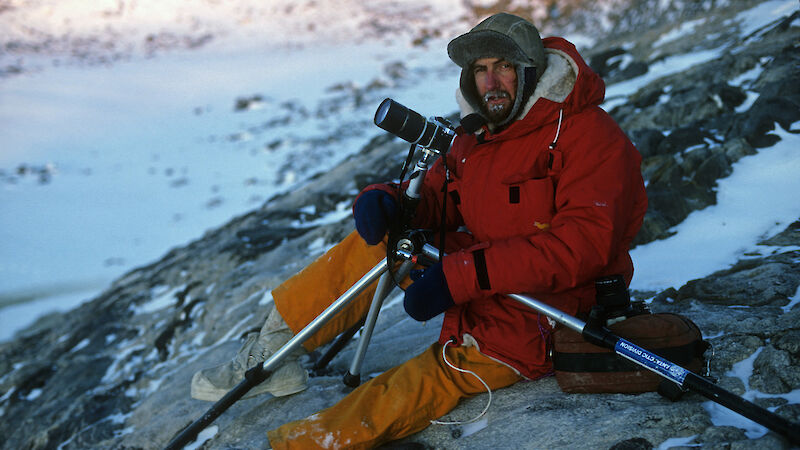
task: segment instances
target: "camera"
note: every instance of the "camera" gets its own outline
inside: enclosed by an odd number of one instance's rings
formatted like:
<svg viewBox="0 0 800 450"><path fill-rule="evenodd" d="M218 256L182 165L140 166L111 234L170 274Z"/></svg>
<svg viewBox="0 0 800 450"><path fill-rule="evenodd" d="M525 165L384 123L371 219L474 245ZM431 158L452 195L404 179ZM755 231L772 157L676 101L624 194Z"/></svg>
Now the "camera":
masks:
<svg viewBox="0 0 800 450"><path fill-rule="evenodd" d="M440 154L444 154L449 150L455 136L455 130L446 120L439 118L428 120L418 113L387 97L379 106L375 114L374 123L379 127L410 143L420 146Z"/></svg>
<svg viewBox="0 0 800 450"><path fill-rule="evenodd" d="M624 279L620 274L600 278L595 281L596 295L596 300L597 304L591 310L588 322L602 326L610 324L638 314L644 314L649 312L647 307L643 301L632 301Z"/></svg>

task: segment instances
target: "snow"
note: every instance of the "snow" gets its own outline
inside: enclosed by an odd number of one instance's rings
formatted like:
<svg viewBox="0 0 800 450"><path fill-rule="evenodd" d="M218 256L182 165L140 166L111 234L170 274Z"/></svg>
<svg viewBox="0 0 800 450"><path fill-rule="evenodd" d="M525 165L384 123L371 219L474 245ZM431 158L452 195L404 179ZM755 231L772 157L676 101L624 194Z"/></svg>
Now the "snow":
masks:
<svg viewBox="0 0 800 450"><path fill-rule="evenodd" d="M658 446L656 450L666 450L674 448L693 447L701 447L701 444L692 444L697 435L693 435L686 437L680 437L670 438L665 441Z"/></svg>
<svg viewBox="0 0 800 450"><path fill-rule="evenodd" d="M800 181L795 174L800 173L800 135L787 132L776 125L774 133L782 139L773 147L762 149L755 155L744 157L734 164L732 175L718 181L717 204L691 213L683 222L672 229L676 234L668 238L634 248L631 253L635 269L631 289L644 291L661 290L670 287L678 288L693 279L704 277L718 270L725 269L749 252L758 250L757 242L782 230L797 219L800 208L800 197L794 194L800 190ZM793 131L800 129L799 122L792 125Z"/></svg>
<svg viewBox="0 0 800 450"><path fill-rule="evenodd" d="M770 0L762 3L748 10L739 13L734 20L740 25L740 35L747 37L779 18L785 16L789 16L800 7L796 0Z"/></svg>
<svg viewBox="0 0 800 450"><path fill-rule="evenodd" d="M800 288L799 286L797 291L793 296L789 298L789 303L786 305L782 307L782 308L784 312L785 313L789 311L796 305L800 302Z"/></svg>
<svg viewBox="0 0 800 450"><path fill-rule="evenodd" d="M265 291L263 294L262 298L259 300L258 305L265 305L272 304L274 301L271 291Z"/></svg>
<svg viewBox="0 0 800 450"><path fill-rule="evenodd" d="M84 302L90 300L92 292L78 292L59 295L51 294L35 300L22 303L13 304L0 309L0 342L9 340L15 333L31 324L38 318L53 312L64 312L70 310ZM4 257L0 254L0 258Z"/></svg>
<svg viewBox="0 0 800 450"><path fill-rule="evenodd" d="M647 73L624 81L607 86L605 101L601 106L606 110L610 111L616 106L626 103L629 96L635 93L641 88L658 79L666 76L682 72L694 66L716 58L720 56L724 50L724 47L705 50L684 54L674 55L654 63L649 66Z"/></svg>
<svg viewBox="0 0 800 450"><path fill-rule="evenodd" d="M317 219L310 221L306 221L298 220L292 221L291 226L295 228L309 228L328 224L335 223L349 216L352 212L350 202L340 202L335 207L334 211L328 213ZM316 208L306 207L300 210L301 212L305 212L309 214L314 214Z"/></svg>
<svg viewBox="0 0 800 450"><path fill-rule="evenodd" d="M703 18L681 23L679 26L662 35L653 43L653 47L658 47L674 41L694 32L695 28L702 25L706 22L706 18Z"/></svg>
<svg viewBox="0 0 800 450"><path fill-rule="evenodd" d="M183 449L190 450L194 450L199 448L207 441L214 437L218 433L219 429L218 425L211 425L200 432L194 442L187 444Z"/></svg>
<svg viewBox="0 0 800 450"><path fill-rule="evenodd" d="M716 426L734 426L745 430L745 434L751 439L755 439L764 435L768 432L767 428L744 418L740 415L712 401L703 402L703 407L709 412L712 423ZM731 370L725 375L740 378L748 391L742 397L747 400L751 401L758 394L749 388L749 378L753 373L753 363L764 347L757 350L749 357L744 360L734 364Z"/></svg>
<svg viewBox="0 0 800 450"><path fill-rule="evenodd" d="M90 344L90 339L86 338L82 340L71 349L70 352L71 353L77 352L85 348Z"/></svg>
<svg viewBox="0 0 800 450"><path fill-rule="evenodd" d="M699 63L717 58L730 49L725 45L719 48L696 51L690 53L669 56L650 65L648 72L638 77L608 86L606 90L606 99L602 106L608 111L627 101L627 97L642 87L662 77L684 71ZM739 13L734 20L741 25L741 35L746 36L784 16L790 15L793 11L798 9L798 4L796 0L771 0ZM684 23L677 29L662 36L653 46L658 47L674 39L673 34L679 33L686 34L697 26L702 24L703 19ZM742 74L750 79L758 78L759 71L755 70L752 73ZM734 80L733 84L737 85L745 79Z"/></svg>
<svg viewBox="0 0 800 450"><path fill-rule="evenodd" d="M38 398L42 393L42 389L40 388L34 388L25 396L25 400L30 401L32 401Z"/></svg>
<svg viewBox="0 0 800 450"><path fill-rule="evenodd" d="M175 295L186 288L185 284L171 289L167 286L156 286L150 290L151 300L145 303L132 308L135 314L148 313L154 312L166 307L170 306L174 303L176 299Z"/></svg>

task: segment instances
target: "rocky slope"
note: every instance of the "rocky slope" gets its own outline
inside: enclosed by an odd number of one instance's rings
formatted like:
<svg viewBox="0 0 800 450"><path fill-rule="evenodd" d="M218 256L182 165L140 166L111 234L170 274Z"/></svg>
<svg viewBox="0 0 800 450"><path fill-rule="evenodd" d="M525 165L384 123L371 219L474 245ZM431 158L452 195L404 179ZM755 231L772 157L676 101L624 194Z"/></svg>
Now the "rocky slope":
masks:
<svg viewBox="0 0 800 450"><path fill-rule="evenodd" d="M48 316L0 348L0 434L3 448L160 448L211 405L189 398L189 381L196 370L228 360L238 348L245 333L260 326L271 306L269 291L353 229L347 210L356 192L367 183L395 178L408 145L380 136L358 154L294 192L281 196L147 265L124 275L94 300L70 312ZM635 36L620 34L586 58L611 82L630 80L673 55L722 48L703 63L643 85L635 94L607 106L641 151L651 206L637 245L664 237L691 212L715 203L715 181L729 174L733 162L777 142L776 126L787 130L800 119L798 29L797 12L743 36L730 25L737 2L675 40L656 45L668 26ZM763 250L731 262L731 268L662 292L635 293L650 300L651 310L684 313L698 324L715 350L708 354L711 377L736 394L759 390L754 401L797 423L800 419L800 404L782 398L800 388L800 306L787 307L800 286L800 221L780 233L763 239ZM540 448L652 448L672 438L693 437L669 442L700 444L709 448L787 448L787 441L771 432L757 438L736 427L714 425L701 397L690 393L674 404L654 394L563 394L552 378L515 385L495 393L486 426L478 430L432 426L402 442L420 448ZM205 437L204 448L263 448L266 430L329 406L346 394L340 380L354 352L352 343L321 373L313 374L308 391L285 398L257 398L240 401L216 421ZM406 317L394 296L383 311L365 363L364 374L380 373L425 349L438 335L438 321L420 324ZM449 417L471 418L485 407L486 394L463 402ZM729 371L742 362L753 364L746 384ZM310 367L317 353L304 360Z"/></svg>

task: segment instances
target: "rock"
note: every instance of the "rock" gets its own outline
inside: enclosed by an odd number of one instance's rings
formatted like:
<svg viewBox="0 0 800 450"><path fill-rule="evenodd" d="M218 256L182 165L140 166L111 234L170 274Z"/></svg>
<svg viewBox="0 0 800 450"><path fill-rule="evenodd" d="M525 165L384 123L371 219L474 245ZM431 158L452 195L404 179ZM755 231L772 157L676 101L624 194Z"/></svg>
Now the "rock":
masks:
<svg viewBox="0 0 800 450"><path fill-rule="evenodd" d="M610 450L650 450L654 448L653 444L645 439L641 438L633 438L623 441L619 442L610 447Z"/></svg>
<svg viewBox="0 0 800 450"><path fill-rule="evenodd" d="M711 427L706 430L698 437L697 441L703 443L705 448L714 444L726 444L731 442L745 440L746 438L744 431L738 428L727 426L715 427Z"/></svg>
<svg viewBox="0 0 800 450"><path fill-rule="evenodd" d="M741 158L745 156L756 154L756 150L743 138L734 138L723 143L722 147L725 153L726 158L732 162L736 162Z"/></svg>
<svg viewBox="0 0 800 450"><path fill-rule="evenodd" d="M795 294L800 283L800 264L797 259L800 252L788 252L782 254L742 261L730 269L719 272L713 277L689 282L679 290L679 298L695 298L708 303L719 303L730 304L732 299L744 299L742 306L763 306L767 305L784 306L789 302L788 298Z"/></svg>
<svg viewBox="0 0 800 450"><path fill-rule="evenodd" d="M800 367L796 358L792 358L788 351L779 350L768 344L758 356L754 362L754 373L750 380L751 387L762 392L775 394L791 392L793 386L800 386Z"/></svg>
<svg viewBox="0 0 800 450"><path fill-rule="evenodd" d="M635 130L630 133L630 138L641 154L644 159L657 155L657 150L660 143L664 140L664 136L661 131L651 128L645 128L643 129Z"/></svg>
<svg viewBox="0 0 800 450"><path fill-rule="evenodd" d="M638 60L624 49L620 47L616 47L594 54L589 60L590 67L606 80L617 82L633 78L648 72L648 64L643 61Z"/></svg>

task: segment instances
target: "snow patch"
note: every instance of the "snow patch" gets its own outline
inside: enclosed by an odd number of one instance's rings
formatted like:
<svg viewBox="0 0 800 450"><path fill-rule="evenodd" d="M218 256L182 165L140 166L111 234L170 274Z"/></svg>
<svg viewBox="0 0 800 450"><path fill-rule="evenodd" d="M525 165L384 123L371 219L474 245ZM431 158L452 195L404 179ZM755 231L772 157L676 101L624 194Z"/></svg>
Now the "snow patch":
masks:
<svg viewBox="0 0 800 450"><path fill-rule="evenodd" d="M800 404L800 389L783 394L767 394L750 388L749 380L754 371L753 363L764 349L762 346L747 358L734 364L726 375L740 379L744 384L746 391L741 397L753 403L758 398L780 398L786 400L788 404ZM758 439L770 431L765 427L750 420L714 402L709 401L703 403L703 408L709 413L712 423L716 426L733 426L744 430L747 437L751 439ZM774 411L775 407L766 409Z"/></svg>
<svg viewBox="0 0 800 450"><path fill-rule="evenodd" d="M634 94L640 89L658 79L687 70L695 65L704 63L710 61L719 57L725 49L722 47L713 49L700 51L672 56L657 62L650 65L647 73L631 79L616 83L607 86L605 101L601 106L607 111L611 111L614 107L626 103L628 96Z"/></svg>
<svg viewBox="0 0 800 450"><path fill-rule="evenodd" d="M740 32L742 36L747 37L764 27L782 17L791 15L793 12L798 10L798 4L797 0L771 0L762 3L755 7L739 13L734 20L740 24Z"/></svg>
<svg viewBox="0 0 800 450"><path fill-rule="evenodd" d="M274 300L272 295L271 290L266 290L261 298L258 303L258 305L268 305L274 303Z"/></svg>
<svg viewBox="0 0 800 450"><path fill-rule="evenodd" d="M150 290L150 295L152 299L140 305L135 305L131 307L132 311L136 314L151 313L174 305L176 301L176 294L186 288L186 285L182 285L178 287L172 288L168 286L156 286Z"/></svg>
<svg viewBox="0 0 800 450"><path fill-rule="evenodd" d="M694 33L695 29L706 22L705 18L684 22L679 26L660 36L658 40L653 43L653 47L659 47L668 43L672 42L681 38L688 34Z"/></svg>
<svg viewBox="0 0 800 450"><path fill-rule="evenodd" d="M42 392L43 392L41 388L34 388L36 389L32 389L25 397L25 400L30 401L32 401L36 399L41 396Z"/></svg>
<svg viewBox="0 0 800 450"><path fill-rule="evenodd" d="M789 303L786 305L782 307L783 312L786 313L790 311L794 308L794 306L800 303L800 285L797 290L793 296L789 298Z"/></svg>
<svg viewBox="0 0 800 450"><path fill-rule="evenodd" d="M702 444L694 444L693 442L698 435L693 435L686 437L680 437L670 438L660 444L657 448L657 450L667 450L675 448L688 447L702 447Z"/></svg>
<svg viewBox="0 0 800 450"><path fill-rule="evenodd" d="M195 441L184 446L184 449L189 450L195 450L199 448L206 442L214 437L218 433L219 429L218 425L211 425L200 432L197 437Z"/></svg>
<svg viewBox="0 0 800 450"><path fill-rule="evenodd" d="M800 146L800 136L786 131L776 125L774 133L782 139L772 147L762 149L755 155L746 156L734 163L731 176L718 180L717 204L692 213L680 224L672 228L676 234L668 238L636 247L630 252L636 268L631 289L649 291L682 286L692 279L701 278L728 267L746 254L758 250L757 242L767 236L781 231L797 219L797 213L800 209L800 196L792 194L800 191L800 154L796 151ZM790 128L797 128L799 121Z"/></svg>
<svg viewBox="0 0 800 450"><path fill-rule="evenodd" d="M82 349L87 347L90 343L90 339L86 338L82 340L77 344L70 350L70 354L81 350Z"/></svg>

